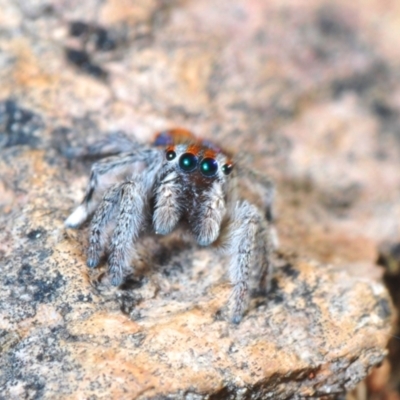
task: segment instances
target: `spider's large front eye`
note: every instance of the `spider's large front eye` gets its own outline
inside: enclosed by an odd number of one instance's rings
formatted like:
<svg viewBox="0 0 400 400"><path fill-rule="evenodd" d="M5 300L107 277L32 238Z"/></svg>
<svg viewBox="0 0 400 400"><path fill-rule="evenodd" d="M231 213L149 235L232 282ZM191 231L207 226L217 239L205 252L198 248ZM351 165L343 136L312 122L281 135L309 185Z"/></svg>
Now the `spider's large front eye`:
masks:
<svg viewBox="0 0 400 400"><path fill-rule="evenodd" d="M174 158L175 160L176 155L175 151L171 150L170 150L166 152L166 159L169 161L173 160Z"/></svg>
<svg viewBox="0 0 400 400"><path fill-rule="evenodd" d="M194 154L190 153L185 153L180 157L179 161L179 165L182 170L186 172L190 172L196 169L198 161L197 157Z"/></svg>
<svg viewBox="0 0 400 400"><path fill-rule="evenodd" d="M217 173L218 167L218 163L215 159L211 158L205 158L201 161L200 166L200 171L203 175L207 177L211 177L215 175Z"/></svg>

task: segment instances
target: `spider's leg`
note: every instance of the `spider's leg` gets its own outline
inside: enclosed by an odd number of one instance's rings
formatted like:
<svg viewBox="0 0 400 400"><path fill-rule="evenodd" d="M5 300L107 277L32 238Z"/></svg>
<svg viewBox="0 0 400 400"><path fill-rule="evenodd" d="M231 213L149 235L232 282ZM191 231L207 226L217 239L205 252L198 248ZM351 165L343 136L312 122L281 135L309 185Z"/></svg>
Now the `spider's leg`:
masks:
<svg viewBox="0 0 400 400"><path fill-rule="evenodd" d="M200 209L193 222L193 232L199 245L206 246L214 242L218 237L220 233L221 224L226 212L226 208L222 186L219 182L214 182L210 189L203 193L200 203Z"/></svg>
<svg viewBox="0 0 400 400"><path fill-rule="evenodd" d="M111 282L115 287L122 283L125 274L129 269L130 263L132 259L133 246L145 224L147 207L146 198L146 188L142 181L139 180L135 182L126 182L121 187L121 196L119 206L119 214L117 218L116 226L111 238L110 253L108 261L109 267L109 272L111 276Z"/></svg>
<svg viewBox="0 0 400 400"><path fill-rule="evenodd" d="M146 148L139 151L131 153L125 153L118 156L109 157L94 164L91 173L85 196L80 206L69 216L65 222L66 227L77 228L85 222L90 215L94 212L106 190L117 182L129 180L146 168L148 172L146 173L149 183L149 187L151 186L158 166L161 162L161 154L159 150Z"/></svg>
<svg viewBox="0 0 400 400"><path fill-rule="evenodd" d="M275 229L269 222L262 218L259 222L259 227L256 238L256 242L254 264L257 271L256 278L258 283L257 288L264 295L270 291L273 270L272 257L272 253L277 247L277 239Z"/></svg>
<svg viewBox="0 0 400 400"><path fill-rule="evenodd" d="M157 234L165 235L171 232L181 218L183 206L181 205L183 189L181 180L176 170L168 169L161 174L158 186L155 195L155 200L153 218L153 223L154 229Z"/></svg>
<svg viewBox="0 0 400 400"><path fill-rule="evenodd" d="M262 216L255 206L246 201L237 203L231 217L231 223L227 226L230 231L228 237L228 250L231 255L230 270L230 278L233 285L233 289L231 298L232 306L232 320L235 324L240 322L247 305L249 296L249 280L250 268L256 259L255 255L257 247L262 246L266 248L269 246L266 236L263 235ZM266 279L266 274L270 268L269 265L269 250L267 250L263 256L263 261L267 263L262 269L263 279Z"/></svg>
<svg viewBox="0 0 400 400"><path fill-rule="evenodd" d="M261 173L257 171L251 169L242 165L238 165L238 170L247 181L251 186L257 185L261 189L261 193L264 209L264 216L268 222L273 222L274 216L273 204L275 196L275 187L272 181L267 177Z"/></svg>
<svg viewBox="0 0 400 400"><path fill-rule="evenodd" d="M137 151L137 149L143 145L139 144L135 139L129 137L123 132L118 131L110 134L103 139L92 144L86 146L69 149L67 156L70 158L90 158L88 159L99 158L124 153Z"/></svg>
<svg viewBox="0 0 400 400"><path fill-rule="evenodd" d="M116 185L107 190L98 208L97 208L91 223L88 253L87 261L87 265L92 268L96 267L98 265L106 243L107 237L107 226L115 213L116 207L120 201L122 184Z"/></svg>

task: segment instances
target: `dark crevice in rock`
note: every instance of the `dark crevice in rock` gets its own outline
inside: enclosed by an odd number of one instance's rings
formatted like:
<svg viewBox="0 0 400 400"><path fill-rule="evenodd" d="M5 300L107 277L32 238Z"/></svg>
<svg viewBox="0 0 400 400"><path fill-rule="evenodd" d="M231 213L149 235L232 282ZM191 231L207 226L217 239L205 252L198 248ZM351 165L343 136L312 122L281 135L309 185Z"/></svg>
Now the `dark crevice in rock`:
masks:
<svg viewBox="0 0 400 400"><path fill-rule="evenodd" d="M108 72L103 68L99 65L94 62L89 54L84 50L79 50L66 47L65 50L65 56L68 62L72 64L84 72L92 76L101 80L106 80L108 76Z"/></svg>
<svg viewBox="0 0 400 400"><path fill-rule="evenodd" d="M39 273L36 272L34 267L29 264L23 264L19 270L16 279L12 282L8 282L8 285L16 285L16 284L22 288L25 287L27 291L31 294L34 301L38 303L50 302L53 301L59 289L63 287L65 283L64 277L57 271L49 276L47 277L39 277Z"/></svg>
<svg viewBox="0 0 400 400"><path fill-rule="evenodd" d="M338 80L333 81L332 86L332 93L335 98L342 96L345 92L355 92L356 94L361 96L367 94L365 93L375 87L380 86L385 82L387 82L391 75L389 71L387 66L382 62L377 62L364 72L356 74L350 77L344 79Z"/></svg>
<svg viewBox="0 0 400 400"><path fill-rule="evenodd" d="M83 42L93 41L94 46L95 50L100 51L106 52L111 51L116 49L118 44L114 33L110 30L103 27L81 21L72 21L69 25L69 32L70 36L80 38Z"/></svg>
<svg viewBox="0 0 400 400"><path fill-rule="evenodd" d="M28 232L27 235L28 239L32 240L36 240L42 238L46 233L46 231L42 228L36 228L38 229L34 229Z"/></svg>

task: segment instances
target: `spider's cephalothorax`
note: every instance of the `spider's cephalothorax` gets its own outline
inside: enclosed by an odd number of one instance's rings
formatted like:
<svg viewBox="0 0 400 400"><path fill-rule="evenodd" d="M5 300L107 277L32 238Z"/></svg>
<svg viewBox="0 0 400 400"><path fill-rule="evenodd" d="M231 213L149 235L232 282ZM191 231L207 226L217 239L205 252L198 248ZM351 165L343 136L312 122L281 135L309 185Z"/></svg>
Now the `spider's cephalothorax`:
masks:
<svg viewBox="0 0 400 400"><path fill-rule="evenodd" d="M94 164L86 194L81 205L69 216L65 223L67 227L77 228L92 215L87 263L89 267L97 267L108 243L110 226L113 230L108 248L108 264L112 285L119 285L130 271L135 243L139 236L151 229L158 234L166 235L179 226L184 226L191 232L199 245L205 246L214 243L227 250L231 257L230 276L233 285L232 302L233 322L239 322L246 308L249 288L249 277L251 268L256 266L259 271L259 287L267 291L271 268L270 255L273 245L270 224L273 195L273 186L268 179L238 163L233 163L231 156L209 141L197 139L189 132L183 129L173 129L158 134L150 147L135 143L120 135L115 135L86 149L88 155L108 155L108 157ZM248 186L259 186L262 209L240 197L237 192L237 178L247 182Z"/></svg>

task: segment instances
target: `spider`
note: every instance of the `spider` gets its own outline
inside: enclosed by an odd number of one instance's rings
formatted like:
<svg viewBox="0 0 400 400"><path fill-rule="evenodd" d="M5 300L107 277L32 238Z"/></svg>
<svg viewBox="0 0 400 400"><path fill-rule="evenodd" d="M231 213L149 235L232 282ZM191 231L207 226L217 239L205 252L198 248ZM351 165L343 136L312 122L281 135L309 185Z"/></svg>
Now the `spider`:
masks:
<svg viewBox="0 0 400 400"><path fill-rule="evenodd" d="M167 235L179 226L189 231L200 246L216 245L230 255L229 275L233 287L230 300L232 323L239 323L247 307L249 296L250 272L255 270L258 282L257 290L268 292L272 266L271 254L276 246L272 225L272 206L275 188L269 179L238 161L234 162L232 156L210 141L197 138L186 129L176 128L158 133L150 146L137 143L120 134L115 134L85 149L82 154L93 156L108 156L93 164L88 186L83 201L65 221L66 228L78 228L91 217L87 265L91 268L98 266L104 252L108 254L108 271L112 285L119 286L130 271L136 242L141 235L152 231L160 235ZM257 191L258 205L246 199L246 194Z"/></svg>

